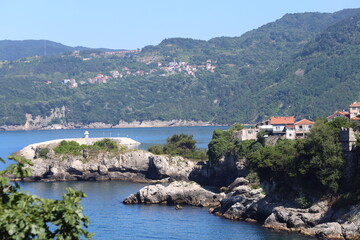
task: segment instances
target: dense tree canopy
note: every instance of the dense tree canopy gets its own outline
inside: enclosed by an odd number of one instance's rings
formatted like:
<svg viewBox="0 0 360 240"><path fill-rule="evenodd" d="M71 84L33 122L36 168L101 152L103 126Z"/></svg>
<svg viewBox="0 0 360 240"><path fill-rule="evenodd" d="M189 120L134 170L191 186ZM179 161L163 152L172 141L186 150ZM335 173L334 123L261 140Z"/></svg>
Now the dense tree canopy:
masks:
<svg viewBox="0 0 360 240"><path fill-rule="evenodd" d="M335 120L328 122L324 119L317 120L315 126L308 135L306 139L291 140L279 139L275 145L265 145L263 139L263 134L259 134L258 139L253 141L238 141L228 130L224 131L218 130L214 131L213 136L208 148L209 161L215 163L222 157L229 153L234 154L240 159L245 158L250 168L250 172L256 173L261 182L275 183L277 191L287 191L290 196L300 197L300 194L314 194L339 193L340 187L344 183L343 178L344 163L343 151L339 139L339 129L342 127L352 127L357 128L357 124L345 120L341 118L336 118ZM357 179L352 182L359 182Z"/></svg>
<svg viewBox="0 0 360 240"><path fill-rule="evenodd" d="M155 145L151 146L148 150L153 153L156 154L162 154L177 155L196 160L206 160L206 154L204 150L197 149L196 144L196 140L194 140L192 135L182 134L174 134L174 135L168 138L167 137L166 144L163 146L159 145Z"/></svg>

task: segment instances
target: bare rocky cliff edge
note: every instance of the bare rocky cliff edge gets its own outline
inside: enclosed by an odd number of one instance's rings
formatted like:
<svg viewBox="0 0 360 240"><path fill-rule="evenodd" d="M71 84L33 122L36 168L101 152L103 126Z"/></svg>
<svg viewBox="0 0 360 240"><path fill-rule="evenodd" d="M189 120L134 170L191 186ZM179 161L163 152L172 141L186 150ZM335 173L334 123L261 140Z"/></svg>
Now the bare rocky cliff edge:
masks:
<svg viewBox="0 0 360 240"><path fill-rule="evenodd" d="M242 159L238 159L230 154L215 164L192 161L179 156L156 155L142 150L131 149L138 142L125 138L118 138L117 143L130 147L126 150L115 152L106 152L102 151L94 152L84 151L79 155L56 154L53 149L59 144L60 140L52 141L29 145L15 154L31 159L34 165L30 167L32 176L23 180L28 181L111 180L126 180L146 182L152 183L124 199L124 204L158 204L177 205L180 209L182 205L189 205L205 207L209 207L209 211L213 214L233 220L256 221L268 228L284 231L291 231L327 239L360 239L360 204L340 209L333 209L331 205L332 199L321 199L308 208L298 208L291 202L282 200L266 193L272 186L256 186L249 181L247 163ZM45 154L40 151L45 148L50 149ZM79 143L86 140L78 138Z"/></svg>
<svg viewBox="0 0 360 240"><path fill-rule="evenodd" d="M65 121L65 107L53 109L49 116L34 116L30 114L25 114L24 118L25 122L23 125L4 125L0 126L0 131L6 131L29 130L44 130L67 129L76 129L99 128L131 128L135 127L139 128L144 127L164 127L187 126L211 126L220 125L215 123L201 121L183 120L176 119L167 121L157 120L131 121L133 122L120 121L116 124L111 124L100 122L94 122L89 124L69 122Z"/></svg>

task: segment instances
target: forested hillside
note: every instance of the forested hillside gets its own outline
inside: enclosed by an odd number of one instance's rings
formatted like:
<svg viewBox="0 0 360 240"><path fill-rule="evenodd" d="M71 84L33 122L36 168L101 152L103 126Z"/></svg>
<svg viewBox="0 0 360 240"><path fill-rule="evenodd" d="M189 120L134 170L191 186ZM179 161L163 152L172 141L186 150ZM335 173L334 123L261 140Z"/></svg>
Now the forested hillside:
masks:
<svg viewBox="0 0 360 240"><path fill-rule="evenodd" d="M331 26L316 37L316 39L308 43L300 53L296 54L295 58L288 64L280 68L276 71L268 75L268 79L274 81L274 85L262 90L261 94L268 97L262 99L262 104L271 103L274 107L265 113L269 115L280 113L292 115L299 112L304 116L326 116L333 111L345 108L354 101L360 99L360 14L357 15Z"/></svg>
<svg viewBox="0 0 360 240"><path fill-rule="evenodd" d="M25 114L29 113L35 116L49 116L54 108L63 108L64 114L54 117L52 123L85 123L100 122L116 124L120 121L166 120L179 119L201 121L209 121L217 123L254 122L273 115L295 115L301 117L325 116L339 108L343 108L359 98L359 72L360 66L359 43L360 9L352 9L329 14L317 13L287 14L283 18L237 37L220 37L206 41L180 38L166 39L156 46L146 46L140 51L106 54L101 51L88 49L56 56L28 57L10 62L5 61L0 64L0 125L16 125L25 123Z"/></svg>

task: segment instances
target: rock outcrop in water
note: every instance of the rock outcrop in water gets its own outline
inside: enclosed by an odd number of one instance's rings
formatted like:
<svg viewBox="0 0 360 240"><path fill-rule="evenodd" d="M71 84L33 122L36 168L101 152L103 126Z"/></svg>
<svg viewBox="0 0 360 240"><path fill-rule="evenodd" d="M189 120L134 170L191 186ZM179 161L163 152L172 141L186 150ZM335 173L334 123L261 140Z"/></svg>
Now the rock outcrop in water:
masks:
<svg viewBox="0 0 360 240"><path fill-rule="evenodd" d="M198 184L194 182L177 181L171 183L167 186L159 184L147 186L141 189L136 193L129 196L123 202L126 204L166 204L170 205L181 204L186 204L195 206L208 207L219 206L219 201L225 197L225 194L217 194L207 190L203 188Z"/></svg>
<svg viewBox="0 0 360 240"><path fill-rule="evenodd" d="M90 154L87 150L80 155L56 154L53 149L60 141L55 142L45 143L31 145L16 153L32 160L33 164L30 168L32 175L24 180L36 180L58 181L77 180L114 180L151 181L188 180L189 175L196 163L177 156L162 156L156 155L140 150L127 150L123 152L107 152L101 151ZM50 151L44 156L38 153L46 147Z"/></svg>

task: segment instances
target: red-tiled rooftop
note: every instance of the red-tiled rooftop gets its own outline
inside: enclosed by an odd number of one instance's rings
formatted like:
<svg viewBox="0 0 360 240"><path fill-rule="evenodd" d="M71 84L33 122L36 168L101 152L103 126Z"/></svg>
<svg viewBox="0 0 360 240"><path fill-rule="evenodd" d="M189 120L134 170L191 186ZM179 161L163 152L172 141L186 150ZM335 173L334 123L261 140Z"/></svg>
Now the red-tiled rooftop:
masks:
<svg viewBox="0 0 360 240"><path fill-rule="evenodd" d="M348 107L360 107L360 102L355 102Z"/></svg>
<svg viewBox="0 0 360 240"><path fill-rule="evenodd" d="M294 124L294 116L289 116L291 117L271 117L270 120L270 124L273 125L281 125Z"/></svg>
<svg viewBox="0 0 360 240"><path fill-rule="evenodd" d="M314 125L314 122L311 121L307 119L303 119L295 123L295 125Z"/></svg>
<svg viewBox="0 0 360 240"><path fill-rule="evenodd" d="M333 114L327 117L327 119L329 119L338 114L346 117L349 117L349 113L347 112L342 112L338 111Z"/></svg>

